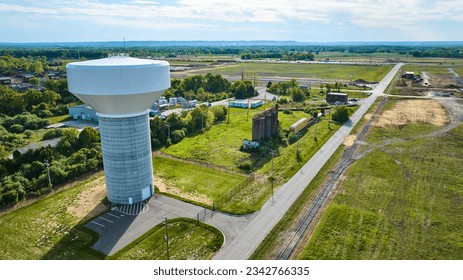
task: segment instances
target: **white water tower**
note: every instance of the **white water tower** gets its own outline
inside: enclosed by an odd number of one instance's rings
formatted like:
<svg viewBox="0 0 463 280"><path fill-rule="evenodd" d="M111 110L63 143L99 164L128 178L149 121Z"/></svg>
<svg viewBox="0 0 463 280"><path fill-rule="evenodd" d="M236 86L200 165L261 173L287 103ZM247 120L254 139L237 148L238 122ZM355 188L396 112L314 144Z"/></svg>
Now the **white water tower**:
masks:
<svg viewBox="0 0 463 280"><path fill-rule="evenodd" d="M150 198L153 193L153 177L152 158L148 108L170 87L170 67L168 62L164 61L132 58L126 55L113 55L108 58L70 63L66 66L69 91L96 111L99 118L99 126L101 138L107 195L110 202L117 204L130 204L139 202Z"/></svg>

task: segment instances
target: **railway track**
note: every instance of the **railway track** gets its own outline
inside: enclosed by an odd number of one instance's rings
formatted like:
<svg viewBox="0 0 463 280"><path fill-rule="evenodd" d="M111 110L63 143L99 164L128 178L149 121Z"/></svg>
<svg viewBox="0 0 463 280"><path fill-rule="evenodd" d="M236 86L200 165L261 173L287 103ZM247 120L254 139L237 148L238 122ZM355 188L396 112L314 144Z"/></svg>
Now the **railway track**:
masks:
<svg viewBox="0 0 463 280"><path fill-rule="evenodd" d="M295 222L295 225L290 232L289 237L282 240L283 244L278 247L282 248L278 253L276 258L279 260L285 260L290 259L295 250L302 240L310 227L316 220L336 189L339 181L349 166L355 159L355 155L358 148L365 137L375 118L373 116L364 126L358 134L356 140L353 145L347 148L339 161L331 172L326 182L317 194L305 213L300 219ZM377 117L382 110L388 99L387 95L378 105L373 115Z"/></svg>

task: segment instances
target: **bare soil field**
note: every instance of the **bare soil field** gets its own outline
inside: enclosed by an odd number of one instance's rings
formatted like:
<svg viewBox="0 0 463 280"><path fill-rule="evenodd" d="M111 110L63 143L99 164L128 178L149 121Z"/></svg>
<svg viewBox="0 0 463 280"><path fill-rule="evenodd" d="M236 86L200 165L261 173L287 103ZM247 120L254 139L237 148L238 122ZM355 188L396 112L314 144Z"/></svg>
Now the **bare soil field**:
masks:
<svg viewBox="0 0 463 280"><path fill-rule="evenodd" d="M439 102L431 100L405 100L401 101L398 101L392 109L384 111L382 115L373 125L380 127L397 126L405 125L411 123L426 122L438 126L443 126L449 123L449 119L446 111Z"/></svg>
<svg viewBox="0 0 463 280"><path fill-rule="evenodd" d="M77 196L77 200L71 205L67 206L67 212L79 218L87 217L87 215L94 216L106 211L107 207L101 202L105 195L106 191L105 179L103 175L102 175L95 180L86 184L91 185L91 188L85 190Z"/></svg>

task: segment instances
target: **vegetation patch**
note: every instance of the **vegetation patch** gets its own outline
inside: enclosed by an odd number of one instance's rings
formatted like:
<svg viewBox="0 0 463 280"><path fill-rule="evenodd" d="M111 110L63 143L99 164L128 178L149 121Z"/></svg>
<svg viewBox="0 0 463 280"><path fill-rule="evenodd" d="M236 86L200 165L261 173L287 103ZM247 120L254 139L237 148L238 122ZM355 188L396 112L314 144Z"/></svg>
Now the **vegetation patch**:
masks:
<svg viewBox="0 0 463 280"><path fill-rule="evenodd" d="M256 73L260 76L278 76L283 75L287 77L301 78L305 78L309 77L314 78L353 81L359 79L361 79L372 82L379 81L389 72L392 66L388 65L376 66L354 65L328 64L321 64L273 63L240 63L235 65L214 68L214 73L225 75L240 75L244 72L252 72ZM199 73L208 71L203 71Z"/></svg>
<svg viewBox="0 0 463 280"><path fill-rule="evenodd" d="M429 132L435 130L436 126L421 124L407 124L402 127L393 127L386 129L375 127L370 131L367 141L381 147L353 163L348 172L339 192L323 216L312 237L299 258L304 259L461 259L463 255L463 207L461 202L463 197L463 179L460 174L463 169L463 151L458 143L463 142L463 126L459 126L440 137L427 137Z"/></svg>
<svg viewBox="0 0 463 280"><path fill-rule="evenodd" d="M164 187L163 192L171 194L190 200L206 204L211 206L214 200L218 199L221 195L229 190L245 179L245 176L234 173L226 172L212 168L171 158L161 157L153 157L154 172L155 176L160 178Z"/></svg>
<svg viewBox="0 0 463 280"><path fill-rule="evenodd" d="M204 260L211 259L223 244L224 239L223 235L218 229L191 219L181 218L168 220L167 230L169 245L169 259L174 260ZM167 260L167 254L165 236L166 233L165 222L156 226L147 232L110 258L118 260Z"/></svg>

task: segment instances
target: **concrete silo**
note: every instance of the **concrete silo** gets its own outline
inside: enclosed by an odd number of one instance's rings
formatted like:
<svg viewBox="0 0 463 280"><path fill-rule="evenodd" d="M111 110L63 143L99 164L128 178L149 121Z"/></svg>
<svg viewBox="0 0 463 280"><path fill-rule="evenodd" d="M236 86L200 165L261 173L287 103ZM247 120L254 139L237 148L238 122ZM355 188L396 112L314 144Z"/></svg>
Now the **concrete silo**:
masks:
<svg viewBox="0 0 463 280"><path fill-rule="evenodd" d="M117 204L130 204L139 202L151 197L153 193L153 174L148 109L170 86L170 67L167 61L150 60L133 58L126 55L115 55L108 58L70 63L66 66L69 91L96 111L99 118L99 126L101 138L107 195L110 202Z"/></svg>

